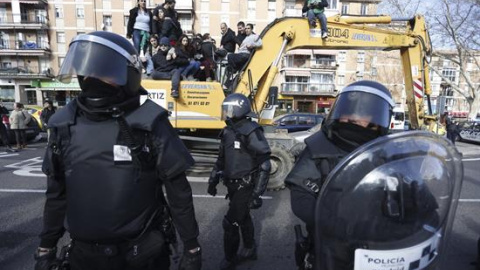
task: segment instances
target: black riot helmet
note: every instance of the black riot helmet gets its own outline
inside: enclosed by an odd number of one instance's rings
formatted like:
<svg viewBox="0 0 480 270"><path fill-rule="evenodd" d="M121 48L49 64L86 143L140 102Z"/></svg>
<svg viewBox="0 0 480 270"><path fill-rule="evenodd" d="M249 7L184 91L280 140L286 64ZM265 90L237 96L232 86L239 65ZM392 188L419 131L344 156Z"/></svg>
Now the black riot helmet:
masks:
<svg viewBox="0 0 480 270"><path fill-rule="evenodd" d="M387 134L391 120L392 110L395 104L389 91L385 86L380 83L366 80L362 80L353 83L344 88L339 94L336 99L327 118L324 122L322 129L326 134L329 139L334 141L337 145L345 150L350 151L363 144L373 139Z"/></svg>
<svg viewBox="0 0 480 270"><path fill-rule="evenodd" d="M243 119L247 117L253 117L257 116L251 111L251 103L245 95L237 93L233 93L225 98L222 104L222 120L229 120L227 119L238 120Z"/></svg>
<svg viewBox="0 0 480 270"><path fill-rule="evenodd" d="M69 83L73 75L77 75L83 95L90 98L100 104L106 106L121 102L138 95L141 89L140 83L142 66L136 51L130 42L118 34L104 31L98 31L87 34L78 35L74 38L71 43L67 54L58 75L58 80L65 83Z"/></svg>

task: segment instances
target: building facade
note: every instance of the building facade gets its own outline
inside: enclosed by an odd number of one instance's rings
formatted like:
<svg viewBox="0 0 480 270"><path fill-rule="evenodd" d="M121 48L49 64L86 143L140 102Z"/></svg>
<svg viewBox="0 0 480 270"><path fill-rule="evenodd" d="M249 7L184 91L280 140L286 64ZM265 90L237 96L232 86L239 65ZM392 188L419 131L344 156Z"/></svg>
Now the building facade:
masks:
<svg viewBox="0 0 480 270"><path fill-rule="evenodd" d="M51 52L49 37L49 32L50 24L47 12L49 3L45 0L14 0L6 1L4 0L0 2L0 99L7 103L12 103L15 101L23 101L27 103L36 103L36 98L33 93L26 91L30 86L32 80L52 80L54 72L50 67L51 61Z"/></svg>
<svg viewBox="0 0 480 270"><path fill-rule="evenodd" d="M45 97L53 100L56 105L62 106L78 95L80 90L77 81L68 84L62 84L54 80L67 52L69 43L76 35L101 30L110 31L126 36L130 9L136 6L138 0L84 0L66 1L0 0L0 55L1 59L0 74L0 98L9 101L18 101L30 104L42 104ZM299 49L288 52L281 63L274 83L279 89L280 112L294 111L319 113L328 112L339 90L350 83L362 79L370 79L384 83L391 91L397 103L404 104L405 98L402 67L398 52L367 51L357 50L323 50ZM221 38L220 25L223 21L236 32L236 24L240 21L253 24L255 33L261 33L266 26L276 18L291 16L302 17L303 0L176 0L176 8L182 28L188 35L210 33L218 45ZM375 15L380 0L328 0L329 6L326 10L327 17L339 14L366 15ZM147 7L152 9L164 0L147 0Z"/></svg>

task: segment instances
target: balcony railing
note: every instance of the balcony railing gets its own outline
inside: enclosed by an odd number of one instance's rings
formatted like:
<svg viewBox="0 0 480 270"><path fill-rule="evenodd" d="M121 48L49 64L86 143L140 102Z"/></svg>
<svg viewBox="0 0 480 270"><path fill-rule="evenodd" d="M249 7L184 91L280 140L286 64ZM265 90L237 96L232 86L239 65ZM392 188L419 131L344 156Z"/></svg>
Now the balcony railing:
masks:
<svg viewBox="0 0 480 270"><path fill-rule="evenodd" d="M0 49L9 50L49 50L49 44L46 42L32 42L19 40L15 41L0 40Z"/></svg>
<svg viewBox="0 0 480 270"><path fill-rule="evenodd" d="M29 27L27 28L42 27L47 27L48 22L48 18L46 16L42 15L37 15L29 13L24 13L20 14L3 14L0 18L0 27L11 27L18 28L23 27L21 28ZM17 17L19 17L15 20L13 19ZM20 18L20 20L17 19Z"/></svg>
<svg viewBox="0 0 480 270"><path fill-rule="evenodd" d="M335 85L332 83L306 83L289 82L282 83L281 94L300 95L336 95L335 89Z"/></svg>
<svg viewBox="0 0 480 270"><path fill-rule="evenodd" d="M0 77L8 77L17 78L21 77L26 78L34 78L39 77L43 78L52 77L53 75L50 69L46 69L42 70L41 71L39 67L34 67L16 66L18 67L1 68L0 66Z"/></svg>
<svg viewBox="0 0 480 270"><path fill-rule="evenodd" d="M328 58L320 58L318 59L312 59L311 62L311 68L335 68L336 66L336 61L332 59Z"/></svg>

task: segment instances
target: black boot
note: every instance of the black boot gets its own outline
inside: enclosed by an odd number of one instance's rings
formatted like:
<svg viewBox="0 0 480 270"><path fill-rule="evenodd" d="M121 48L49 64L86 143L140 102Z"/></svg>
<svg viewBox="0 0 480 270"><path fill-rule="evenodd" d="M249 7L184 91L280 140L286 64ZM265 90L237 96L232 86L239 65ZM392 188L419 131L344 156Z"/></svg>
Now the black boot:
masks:
<svg viewBox="0 0 480 270"><path fill-rule="evenodd" d="M236 257L240 242L240 234L238 225L235 223L233 224L225 218L223 219L224 239L224 246L225 258L221 265L221 269L235 269ZM223 268L224 265L227 268Z"/></svg>
<svg viewBox="0 0 480 270"><path fill-rule="evenodd" d="M243 246L244 246L237 256L238 257L238 261L241 262L248 260L256 260L257 258L257 251L254 238L254 226L250 215L249 213L243 222L240 227L242 234Z"/></svg>
<svg viewBox="0 0 480 270"><path fill-rule="evenodd" d="M235 262L229 261L227 259L223 259L220 265L220 270L235 270L236 268Z"/></svg>
<svg viewBox="0 0 480 270"><path fill-rule="evenodd" d="M242 262L244 262L248 260L257 260L257 250L256 246L251 247L253 248L242 248L238 255L237 254L237 259L239 263Z"/></svg>

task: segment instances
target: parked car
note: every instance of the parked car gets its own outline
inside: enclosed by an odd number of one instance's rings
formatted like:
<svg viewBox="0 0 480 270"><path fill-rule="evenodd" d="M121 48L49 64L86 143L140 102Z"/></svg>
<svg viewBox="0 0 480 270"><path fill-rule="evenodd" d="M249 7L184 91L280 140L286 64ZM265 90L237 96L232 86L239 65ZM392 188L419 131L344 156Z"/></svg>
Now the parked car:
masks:
<svg viewBox="0 0 480 270"><path fill-rule="evenodd" d="M460 128L459 137L458 135L458 140L463 141L473 142L480 143L480 120L471 120L473 121L468 121L462 124Z"/></svg>
<svg viewBox="0 0 480 270"><path fill-rule="evenodd" d="M289 133L291 132L302 131L307 130L322 122L325 116L319 114L297 113L293 113L291 114L286 114L278 116L273 119L273 125L276 126L276 129L286 129Z"/></svg>
<svg viewBox="0 0 480 270"><path fill-rule="evenodd" d="M29 122L27 126L26 133L27 141L31 141L39 136L41 130L39 124L39 123L35 117L31 117L31 121ZM10 144L16 144L14 131L10 129L9 115L5 114L2 115L0 115L0 117L5 125L7 129Z"/></svg>

